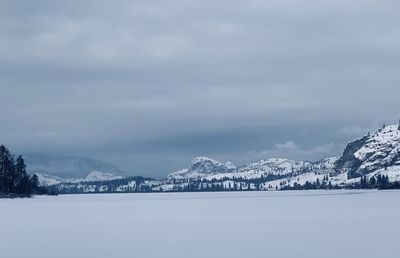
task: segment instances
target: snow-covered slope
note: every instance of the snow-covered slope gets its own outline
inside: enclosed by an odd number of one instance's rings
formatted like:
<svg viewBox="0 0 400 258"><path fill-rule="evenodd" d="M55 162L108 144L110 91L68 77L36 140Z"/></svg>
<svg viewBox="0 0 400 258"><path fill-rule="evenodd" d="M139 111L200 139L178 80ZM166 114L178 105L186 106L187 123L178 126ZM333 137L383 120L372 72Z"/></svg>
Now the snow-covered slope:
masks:
<svg viewBox="0 0 400 258"><path fill-rule="evenodd" d="M28 173L32 174L37 173L35 174L49 175L64 178L84 178L90 173L94 171L100 171L106 173L111 173L115 175L122 175L126 174L114 165L94 159L85 157L73 156L50 155L34 154L28 154L24 156L27 166Z"/></svg>
<svg viewBox="0 0 400 258"><path fill-rule="evenodd" d="M39 180L39 184L43 186L50 186L62 183L63 182L67 181L66 179L59 177L46 174L38 173L35 174L37 175Z"/></svg>
<svg viewBox="0 0 400 258"><path fill-rule="evenodd" d="M112 173L108 173L99 171L94 171L90 173L84 178L65 178L52 175L39 173L35 173L38 177L40 185L45 186L51 186L63 183L76 183L93 182L108 181L118 179L122 179L123 177L119 175L116 175Z"/></svg>
<svg viewBox="0 0 400 258"><path fill-rule="evenodd" d="M268 158L245 165L237 168L229 162L225 164L221 162L213 160L209 158L202 157L200 158L195 158L192 162L190 168L184 169L171 174L167 177L170 179L181 180L186 180L196 178L203 178L207 180L227 178L235 178L252 179L270 176L278 176L282 177L287 176L293 176L309 172L328 173L332 171L333 165L338 158L336 157L327 158L317 162L301 161L297 161L280 158Z"/></svg>
<svg viewBox="0 0 400 258"><path fill-rule="evenodd" d="M103 181L107 181L117 179L121 179L124 177L116 175L112 173L107 173L99 171L94 171L90 173L83 181L90 182Z"/></svg>
<svg viewBox="0 0 400 258"><path fill-rule="evenodd" d="M330 157L317 162L301 161L297 161L281 158L269 158L248 164L239 168L239 172L248 172L255 171L261 174L266 175L270 174L275 175L296 174L300 174L312 171L318 170L324 170L333 168L333 163L339 158L335 157Z"/></svg>
<svg viewBox="0 0 400 258"><path fill-rule="evenodd" d="M189 168L183 169L173 173L168 176L169 179L181 179L200 178L209 175L219 174L232 173L236 172L236 166L232 162L222 163L207 157L197 157L190 164Z"/></svg>
<svg viewBox="0 0 400 258"><path fill-rule="evenodd" d="M348 174L349 178L355 178L377 171L377 170L400 165L400 134L399 125L391 125L380 129L373 133L367 135L348 144L341 158L337 162L335 166L335 170L337 174L346 173Z"/></svg>
<svg viewBox="0 0 400 258"><path fill-rule="evenodd" d="M80 179L66 179L44 175L39 176L40 181L50 185L58 185L66 193L86 192L157 191L211 191L234 190L266 190L289 189L322 189L345 188L378 188L394 186L396 182L400 182L400 130L398 125L391 125L380 129L373 133L349 143L340 157L329 157L316 162L308 161L298 161L282 158L267 158L238 167L229 161L225 163L206 157L197 157L186 168L168 175L167 179L145 179L141 177L133 178L124 178L117 174L101 170L92 172L87 176ZM370 183L379 179L380 183ZM383 183L382 178L388 183Z"/></svg>
<svg viewBox="0 0 400 258"><path fill-rule="evenodd" d="M231 170L227 171L227 164L207 158L196 158L189 168L170 174L168 179L172 179L176 182L189 181L193 179L201 179L207 182L221 182L220 187L231 189L232 187L237 188L240 181L244 182L250 180L260 180L265 183L261 186L261 189L278 189L287 186L293 187L295 184L304 185L306 182L311 183L339 186L353 185L360 182L360 177L366 175L368 180L379 175L384 176L388 176L390 182L395 182L400 180L400 129L399 125L390 125L382 128L373 133L349 143L345 149L343 155L339 157L330 157L316 162L304 161L296 161L283 158L268 158L247 164ZM253 188L251 184L245 183L246 187ZM234 180L237 184L232 184Z"/></svg>

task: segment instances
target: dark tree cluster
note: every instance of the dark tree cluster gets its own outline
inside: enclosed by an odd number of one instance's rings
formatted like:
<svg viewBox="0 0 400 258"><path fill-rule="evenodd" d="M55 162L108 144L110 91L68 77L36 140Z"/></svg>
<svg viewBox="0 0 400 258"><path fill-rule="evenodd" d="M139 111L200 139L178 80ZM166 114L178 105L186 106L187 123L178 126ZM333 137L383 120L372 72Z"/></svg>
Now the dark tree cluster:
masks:
<svg viewBox="0 0 400 258"><path fill-rule="evenodd" d="M386 175L380 175L380 174L376 176L373 176L368 180L366 176L365 175L361 177L359 185L359 188L366 189L388 189L393 188L393 183L392 185L389 181L389 177Z"/></svg>
<svg viewBox="0 0 400 258"><path fill-rule="evenodd" d="M4 145L0 145L0 197L28 196L35 194L41 194L45 193L45 189L40 188L37 175L29 176L26 171L26 166L22 157L20 155L15 159L8 149Z"/></svg>
<svg viewBox="0 0 400 258"><path fill-rule="evenodd" d="M303 184L300 184L296 182L293 185L293 186L288 185L282 186L281 190L325 190L340 189L340 187L336 185L332 185L331 181L327 181L329 180L329 177L325 175L322 181L317 178L318 179L314 182L307 181Z"/></svg>
<svg viewBox="0 0 400 258"><path fill-rule="evenodd" d="M53 192L60 194L78 194L90 192L91 193L108 193L123 192L127 193L142 192L150 192L152 191L150 186L145 184L146 181L150 181L155 180L147 177L135 176L132 177L127 177L119 179L115 179L107 181L81 182L77 183L69 182L65 182L60 184L47 187L48 191ZM131 184L134 182L136 184Z"/></svg>

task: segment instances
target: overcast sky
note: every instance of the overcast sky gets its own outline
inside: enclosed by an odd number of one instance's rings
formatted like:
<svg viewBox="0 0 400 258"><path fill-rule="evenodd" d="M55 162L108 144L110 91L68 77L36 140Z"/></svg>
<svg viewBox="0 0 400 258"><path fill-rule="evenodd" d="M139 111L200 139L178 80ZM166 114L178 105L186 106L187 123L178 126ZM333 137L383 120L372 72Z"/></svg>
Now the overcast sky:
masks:
<svg viewBox="0 0 400 258"><path fill-rule="evenodd" d="M346 142L371 130L383 123L395 123L400 116L400 1L297 0L250 0L246 1L224 0L105 1L49 0L1 0L0 5L0 142L8 145L14 151L84 155L113 163L129 173L148 175L163 175L186 166L194 156L204 155L238 164L268 156L282 156L297 159L315 160L326 156L339 154Z"/></svg>

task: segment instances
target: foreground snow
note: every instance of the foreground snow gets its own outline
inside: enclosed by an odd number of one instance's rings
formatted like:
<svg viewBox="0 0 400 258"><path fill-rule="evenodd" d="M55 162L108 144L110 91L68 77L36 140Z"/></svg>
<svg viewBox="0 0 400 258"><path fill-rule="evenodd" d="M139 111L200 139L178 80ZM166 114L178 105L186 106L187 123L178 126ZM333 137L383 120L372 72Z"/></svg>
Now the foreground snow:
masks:
<svg viewBox="0 0 400 258"><path fill-rule="evenodd" d="M55 197L37 197L30 199L0 200L0 243L1 257L14 258L27 257L56 258L151 257L180 257L184 258L227 257L269 257L340 258L397 257L397 248L400 211L400 191L298 191L296 192L244 192L222 193L173 193L129 194L67 195Z"/></svg>

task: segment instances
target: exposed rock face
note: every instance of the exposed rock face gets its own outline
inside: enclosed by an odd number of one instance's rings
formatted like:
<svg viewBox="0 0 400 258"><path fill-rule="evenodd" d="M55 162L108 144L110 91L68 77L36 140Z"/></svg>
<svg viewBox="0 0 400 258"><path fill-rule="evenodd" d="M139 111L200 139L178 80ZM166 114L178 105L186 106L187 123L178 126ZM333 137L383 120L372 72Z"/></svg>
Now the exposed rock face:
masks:
<svg viewBox="0 0 400 258"><path fill-rule="evenodd" d="M337 161L338 157L331 157L316 162L302 161L297 161L279 158L268 158L245 165L238 168L233 164L231 162L223 163L204 157L200 157L193 160L189 168L178 171L169 175L167 178L177 180L187 180L195 178L197 179L201 178L209 180L225 178L238 178L251 179L275 176L282 178L312 172L318 174L324 174L331 173L335 162Z"/></svg>
<svg viewBox="0 0 400 258"><path fill-rule="evenodd" d="M369 137L363 137L352 142L347 145L343 153L343 154L335 164L335 171L337 174L349 172L349 175L354 175L350 178L355 177L357 177L355 175L360 166L361 166L362 162L362 161L356 158L354 154L364 145L368 138Z"/></svg>
<svg viewBox="0 0 400 258"><path fill-rule="evenodd" d="M343 173L347 173L348 178L353 178L368 174L377 170L391 166L400 165L400 131L398 125L391 125L381 129L373 133L356 140L348 144L341 158L336 163L334 169L337 174Z"/></svg>
<svg viewBox="0 0 400 258"><path fill-rule="evenodd" d="M236 172L236 166L232 162L222 163L218 161L205 157L197 157L190 164L189 168L178 171L173 173L168 176L169 179L181 179L200 178L207 175L217 174L232 173Z"/></svg>
<svg viewBox="0 0 400 258"><path fill-rule="evenodd" d="M297 174L307 172L313 170L313 166L312 162L306 161L297 161L281 158L267 158L262 160L251 163L241 167L239 172L253 172L261 174L265 176L269 174L276 175L292 174L296 173Z"/></svg>
<svg viewBox="0 0 400 258"><path fill-rule="evenodd" d="M221 173L225 173L234 172L236 168L236 167L233 166L233 163L229 162L226 163L228 164L224 164L218 161L205 157L197 157L191 162L190 167L190 171L196 172L200 174Z"/></svg>

